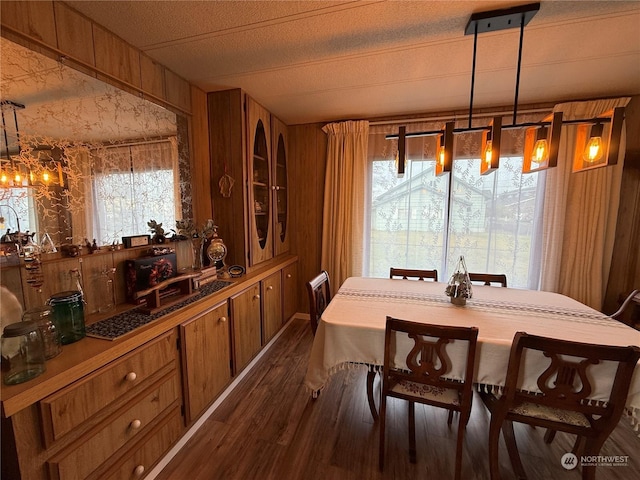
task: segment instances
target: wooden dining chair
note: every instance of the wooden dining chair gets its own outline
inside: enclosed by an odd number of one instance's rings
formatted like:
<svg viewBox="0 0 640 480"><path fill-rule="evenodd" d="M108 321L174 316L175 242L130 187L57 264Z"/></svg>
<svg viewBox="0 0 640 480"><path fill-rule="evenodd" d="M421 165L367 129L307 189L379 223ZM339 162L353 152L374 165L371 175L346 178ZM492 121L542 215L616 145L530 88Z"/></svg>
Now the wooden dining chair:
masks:
<svg viewBox="0 0 640 480"><path fill-rule="evenodd" d="M415 418L415 403L421 403L459 412L459 417L455 463L455 478L459 479L461 474L462 452L465 428L471 412L472 396L472 386L478 330L474 327L443 326L407 321L386 316L385 345L380 416L379 468L384 470L386 405L387 396L409 401L409 453L411 463L416 463ZM461 381L446 378L453 368L447 346L461 343L467 343L464 377ZM413 344L406 358L406 365L395 366L393 362L397 347L406 339L409 345Z"/></svg>
<svg viewBox="0 0 640 480"><path fill-rule="evenodd" d="M431 279L437 282L438 280L438 274L437 270L404 269L391 267L390 270L390 278L392 279L398 277L404 279L408 279L415 278L419 280Z"/></svg>
<svg viewBox="0 0 640 480"><path fill-rule="evenodd" d="M640 289L636 289L629 294L624 301L620 307L616 312L611 315L611 318L622 322L635 328L637 317L636 313L636 319L634 319L633 313L630 314L629 312L634 312L634 308L640 308Z"/></svg>
<svg viewBox="0 0 640 480"><path fill-rule="evenodd" d="M503 287L507 287L507 278L505 274L498 274L476 273L469 273L469 279L473 282L483 282L483 284L488 286L494 283L499 283Z"/></svg>
<svg viewBox="0 0 640 480"><path fill-rule="evenodd" d="M329 276L327 271L323 271L307 283L307 289L309 298L310 320L311 328L314 335L315 335L321 315L331 300L331 289Z"/></svg>
<svg viewBox="0 0 640 480"><path fill-rule="evenodd" d="M519 331L515 336L511 348L504 389L500 396L480 391L481 398L491 413L489 433L489 461L491 480L500 479L499 469L498 446L501 429L503 434L512 466L518 478L527 479L518 453L513 426L513 421L546 428L550 431L562 431L577 435L583 447L582 455L597 456L605 441L616 426L623 412L633 372L640 356L640 349L636 346L622 347L580 343L531 335ZM607 399L603 402L589 402L588 398L594 388L588 371L590 367L603 361L617 362L616 373ZM521 364L526 352L527 356L536 353L549 358L549 362L532 376L541 392L520 391L517 386L523 384ZM583 465L582 479L595 479L595 465Z"/></svg>
<svg viewBox="0 0 640 480"><path fill-rule="evenodd" d="M311 328L314 336L315 336L321 316L324 311L331 300L331 289L328 271L323 271L307 283L307 288L309 300L310 320ZM375 371L368 371L366 384L368 402L371 413L374 420L378 420L379 416L375 405L374 394L374 384L376 373Z"/></svg>

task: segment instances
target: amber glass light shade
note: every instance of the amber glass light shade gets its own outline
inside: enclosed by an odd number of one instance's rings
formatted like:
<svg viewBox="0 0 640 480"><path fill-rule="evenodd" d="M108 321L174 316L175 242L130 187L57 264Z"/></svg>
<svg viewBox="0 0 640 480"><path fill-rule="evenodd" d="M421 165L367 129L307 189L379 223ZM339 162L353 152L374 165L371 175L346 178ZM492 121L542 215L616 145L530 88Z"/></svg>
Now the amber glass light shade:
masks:
<svg viewBox="0 0 640 480"><path fill-rule="evenodd" d="M447 172L450 172L452 168L454 141L454 130L455 122L447 122L444 127L443 131L437 137L438 146L436 156L436 162L435 173L437 177Z"/></svg>
<svg viewBox="0 0 640 480"><path fill-rule="evenodd" d="M523 163L523 173L530 173L557 166L558 155L562 124L563 112L556 112L543 119L543 122L550 122L550 126L545 124L539 127L535 126L527 129L525 133L525 139Z"/></svg>

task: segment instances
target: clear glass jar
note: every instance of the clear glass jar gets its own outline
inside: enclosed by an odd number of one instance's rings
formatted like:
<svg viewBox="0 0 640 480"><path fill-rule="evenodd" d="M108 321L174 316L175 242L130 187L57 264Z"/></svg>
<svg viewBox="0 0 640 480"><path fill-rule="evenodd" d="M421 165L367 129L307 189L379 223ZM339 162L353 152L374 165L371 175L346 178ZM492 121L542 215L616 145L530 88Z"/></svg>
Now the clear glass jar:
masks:
<svg viewBox="0 0 640 480"><path fill-rule="evenodd" d="M22 383L37 377L45 371L44 345L41 333L36 322L28 321L9 324L4 329L1 341L1 367L4 384L11 385Z"/></svg>
<svg viewBox="0 0 640 480"><path fill-rule="evenodd" d="M78 291L67 291L55 294L49 298L48 303L53 308L53 319L59 333L61 344L66 345L78 341L86 336L85 328L84 311L82 293Z"/></svg>
<svg viewBox="0 0 640 480"><path fill-rule="evenodd" d="M56 357L61 351L61 345L58 330L53 320L52 310L50 306L41 306L25 311L21 320L26 321L35 321L43 337L44 351L45 359L47 360Z"/></svg>

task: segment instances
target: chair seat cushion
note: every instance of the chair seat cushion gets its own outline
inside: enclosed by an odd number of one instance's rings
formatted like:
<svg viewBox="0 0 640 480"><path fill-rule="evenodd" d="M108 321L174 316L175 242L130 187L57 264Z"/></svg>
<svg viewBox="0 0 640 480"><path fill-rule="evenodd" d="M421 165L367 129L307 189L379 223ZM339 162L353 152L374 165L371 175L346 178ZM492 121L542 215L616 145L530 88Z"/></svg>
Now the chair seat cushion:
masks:
<svg viewBox="0 0 640 480"><path fill-rule="evenodd" d="M581 413L562 409L554 408L529 402L525 402L511 409L510 408L510 413L546 420L554 421L581 427L589 427L590 424L586 416Z"/></svg>
<svg viewBox="0 0 640 480"><path fill-rule="evenodd" d="M459 399L458 390L413 382L406 380L401 380L391 388L392 392L406 395L417 396L424 399L447 404L458 405L460 404Z"/></svg>

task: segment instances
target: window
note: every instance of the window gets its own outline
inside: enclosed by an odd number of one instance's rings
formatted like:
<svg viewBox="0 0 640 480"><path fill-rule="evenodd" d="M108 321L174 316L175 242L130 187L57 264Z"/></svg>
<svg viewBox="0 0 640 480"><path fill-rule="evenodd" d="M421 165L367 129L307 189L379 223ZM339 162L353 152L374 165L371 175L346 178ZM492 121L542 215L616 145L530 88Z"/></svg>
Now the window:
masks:
<svg viewBox="0 0 640 480"><path fill-rule="evenodd" d="M539 231L537 221L541 216L544 181L544 173L522 174L522 156L514 154L519 142L515 142L509 156L501 156L500 169L484 176L480 175L479 158L461 157L458 145L452 173L435 177L433 156L424 140L418 138L409 140L422 143L419 147L408 148L408 158L403 179L397 177L395 160L388 159L390 147L382 154L370 151L370 199L365 230L365 256L363 268L364 276L388 277L389 267L438 269L440 281L447 281L460 255L464 255L469 271L507 274L510 286L537 288L539 271L537 258ZM462 146L475 143L456 139Z"/></svg>
<svg viewBox="0 0 640 480"><path fill-rule="evenodd" d="M106 244L118 241L124 236L149 233L148 221L152 219L162 223L167 232L174 228L178 206L175 199L179 200L178 183L175 178L177 170L177 153L174 143L168 141L139 145L112 147L94 152L92 193L94 206L93 231L100 244Z"/></svg>

